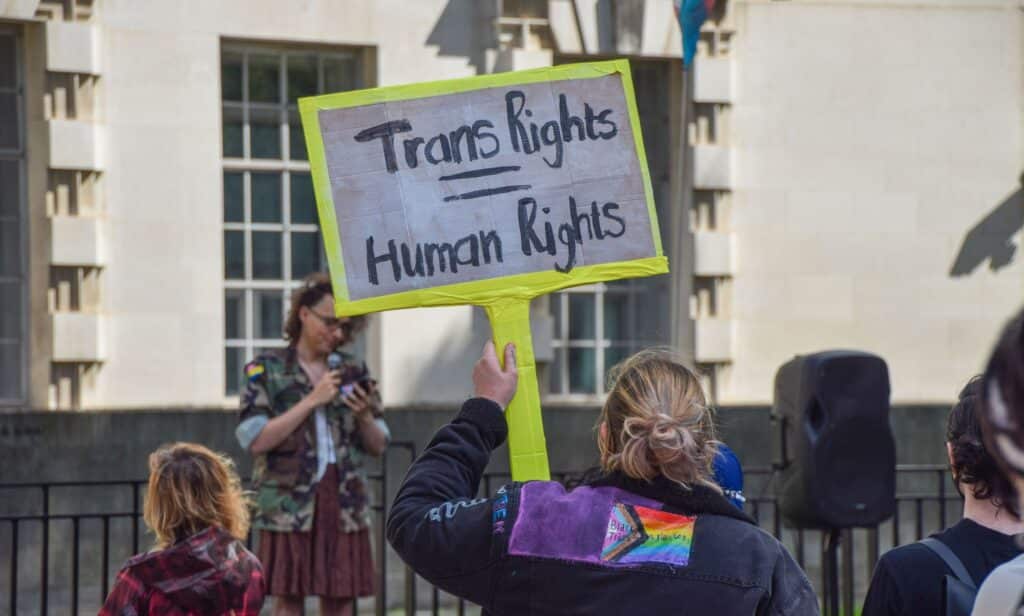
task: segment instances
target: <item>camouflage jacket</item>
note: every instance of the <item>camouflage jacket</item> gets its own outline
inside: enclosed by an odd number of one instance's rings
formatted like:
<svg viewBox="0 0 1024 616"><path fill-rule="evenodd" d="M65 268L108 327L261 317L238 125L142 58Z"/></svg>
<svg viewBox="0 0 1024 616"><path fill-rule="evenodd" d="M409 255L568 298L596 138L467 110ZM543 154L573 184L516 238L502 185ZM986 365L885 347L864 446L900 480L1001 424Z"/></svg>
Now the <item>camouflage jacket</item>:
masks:
<svg viewBox="0 0 1024 616"><path fill-rule="evenodd" d="M275 448L255 457L252 472L257 508L252 528L276 531L311 531L314 511L316 474L318 466L315 413L310 413L305 422ZM244 433L254 425L259 429L271 418L281 415L312 391L313 386L299 365L294 348L267 351L245 366L247 384L241 396L238 437L244 448L248 448L258 431L247 437ZM339 400L325 407L327 423L333 440L340 483L338 497L341 510L340 531L356 532L369 526L368 490L363 463L365 452L350 408ZM343 352L342 385L355 382L369 374L364 363Z"/></svg>

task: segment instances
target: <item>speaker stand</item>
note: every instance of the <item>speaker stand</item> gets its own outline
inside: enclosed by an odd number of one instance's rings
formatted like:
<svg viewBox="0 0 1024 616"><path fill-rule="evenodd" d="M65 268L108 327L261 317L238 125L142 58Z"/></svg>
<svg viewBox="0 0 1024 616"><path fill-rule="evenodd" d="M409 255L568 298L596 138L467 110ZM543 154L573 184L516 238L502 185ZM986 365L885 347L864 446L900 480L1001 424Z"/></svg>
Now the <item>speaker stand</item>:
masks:
<svg viewBox="0 0 1024 616"><path fill-rule="evenodd" d="M839 589L838 566L838 549L841 542L841 529L832 528L828 530L822 549L822 566L824 570L824 598L823 602L826 616L839 616Z"/></svg>

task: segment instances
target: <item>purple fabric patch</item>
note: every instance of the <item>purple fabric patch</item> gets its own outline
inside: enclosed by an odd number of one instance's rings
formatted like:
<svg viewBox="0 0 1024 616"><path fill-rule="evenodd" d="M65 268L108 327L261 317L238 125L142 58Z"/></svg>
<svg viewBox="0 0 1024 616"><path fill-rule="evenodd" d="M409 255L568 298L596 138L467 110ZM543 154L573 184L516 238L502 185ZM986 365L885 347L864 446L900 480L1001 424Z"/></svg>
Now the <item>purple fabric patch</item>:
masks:
<svg viewBox="0 0 1024 616"><path fill-rule="evenodd" d="M562 485L554 482L535 481L524 484L521 490L518 514L510 536L509 551L510 555L541 557L587 562L609 566L617 565L601 558L608 527L610 512L617 502L655 509L662 509L661 503L612 487L580 487L567 493Z"/></svg>

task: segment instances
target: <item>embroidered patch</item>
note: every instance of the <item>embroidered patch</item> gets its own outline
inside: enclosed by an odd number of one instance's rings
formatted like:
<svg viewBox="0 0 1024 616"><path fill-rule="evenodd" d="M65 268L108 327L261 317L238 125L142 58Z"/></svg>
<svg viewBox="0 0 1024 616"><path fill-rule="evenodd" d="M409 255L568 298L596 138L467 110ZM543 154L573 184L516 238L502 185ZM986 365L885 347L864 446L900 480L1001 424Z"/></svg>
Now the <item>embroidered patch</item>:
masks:
<svg viewBox="0 0 1024 616"><path fill-rule="evenodd" d="M249 381L254 381L260 377L265 372L265 368L261 362L251 362L245 366L245 372L246 376Z"/></svg>
<svg viewBox="0 0 1024 616"><path fill-rule="evenodd" d="M626 564L655 562L683 566L687 566L690 555L696 518L669 513L659 510L620 503L616 503L611 510L601 555L602 560Z"/></svg>

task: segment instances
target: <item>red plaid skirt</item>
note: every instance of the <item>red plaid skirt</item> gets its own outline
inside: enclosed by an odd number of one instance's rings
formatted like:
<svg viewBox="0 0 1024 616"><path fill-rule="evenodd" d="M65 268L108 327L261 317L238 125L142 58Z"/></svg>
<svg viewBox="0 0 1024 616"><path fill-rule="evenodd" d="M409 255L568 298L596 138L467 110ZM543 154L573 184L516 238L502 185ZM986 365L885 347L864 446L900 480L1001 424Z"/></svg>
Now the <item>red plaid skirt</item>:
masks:
<svg viewBox="0 0 1024 616"><path fill-rule="evenodd" d="M348 534L339 529L340 509L338 501L339 477L336 466L331 464L317 485L313 526L311 532L280 532L260 530L258 557L263 564L268 596L317 596L342 599L369 596L373 595L375 575L368 529Z"/></svg>

